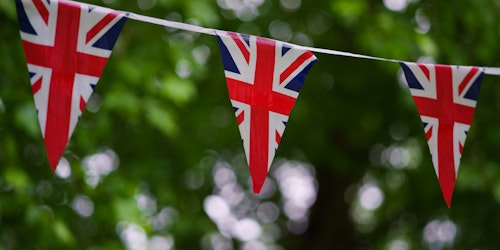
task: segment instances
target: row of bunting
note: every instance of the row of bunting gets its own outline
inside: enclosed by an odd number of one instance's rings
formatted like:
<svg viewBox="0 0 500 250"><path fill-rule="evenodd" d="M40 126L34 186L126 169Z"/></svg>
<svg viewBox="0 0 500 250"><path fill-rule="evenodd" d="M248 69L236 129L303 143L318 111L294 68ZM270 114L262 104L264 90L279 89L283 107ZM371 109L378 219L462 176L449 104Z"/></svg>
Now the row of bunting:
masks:
<svg viewBox="0 0 500 250"><path fill-rule="evenodd" d="M90 96L100 77L129 13L71 1L16 0L20 33L27 62L33 95L50 166L55 170ZM306 75L317 59L314 54L300 46L255 36L215 30L224 67L229 98L233 106L253 184L253 192L259 193L263 185ZM461 156L467 133L472 122L484 68L468 66L453 66L400 62L414 101L420 115L434 166L446 204L450 206Z"/></svg>

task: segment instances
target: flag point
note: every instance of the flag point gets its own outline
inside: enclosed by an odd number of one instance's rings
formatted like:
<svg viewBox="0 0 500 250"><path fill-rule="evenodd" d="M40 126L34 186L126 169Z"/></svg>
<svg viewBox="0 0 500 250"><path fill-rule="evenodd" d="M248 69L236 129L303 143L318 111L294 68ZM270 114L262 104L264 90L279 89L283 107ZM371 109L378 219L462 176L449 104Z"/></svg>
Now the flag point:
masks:
<svg viewBox="0 0 500 250"><path fill-rule="evenodd" d="M252 176L252 179L253 191L255 194L259 194L264 184L266 177L256 177Z"/></svg>
<svg viewBox="0 0 500 250"><path fill-rule="evenodd" d="M451 180L447 181L440 180L440 184L443 197L446 203L448 208L450 208L455 184L455 180Z"/></svg>

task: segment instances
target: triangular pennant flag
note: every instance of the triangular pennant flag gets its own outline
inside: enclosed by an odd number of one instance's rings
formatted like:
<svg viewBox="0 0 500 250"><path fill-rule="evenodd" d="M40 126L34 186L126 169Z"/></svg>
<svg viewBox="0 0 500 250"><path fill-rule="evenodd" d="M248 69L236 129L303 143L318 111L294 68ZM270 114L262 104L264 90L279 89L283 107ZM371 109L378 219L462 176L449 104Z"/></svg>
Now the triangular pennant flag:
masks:
<svg viewBox="0 0 500 250"><path fill-rule="evenodd" d="M31 84L40 125L45 144L49 162L52 169L54 171L92 92L100 77L126 19L123 14L109 9L68 1L16 0L17 10L20 32L29 70Z"/></svg>
<svg viewBox="0 0 500 250"><path fill-rule="evenodd" d="M463 148L465 144L466 136L472 122L484 70L476 67L438 65L410 63L401 63L402 68L415 103L423 124L434 167L440 184L442 193L448 207L450 207Z"/></svg>
<svg viewBox="0 0 500 250"><path fill-rule="evenodd" d="M263 185L285 129L290 113L293 108L306 75L317 59L314 54L298 47L292 47L286 43L259 37L228 32L216 32L223 62L229 95L236 117L243 143L247 161L251 173L254 193L259 193Z"/></svg>

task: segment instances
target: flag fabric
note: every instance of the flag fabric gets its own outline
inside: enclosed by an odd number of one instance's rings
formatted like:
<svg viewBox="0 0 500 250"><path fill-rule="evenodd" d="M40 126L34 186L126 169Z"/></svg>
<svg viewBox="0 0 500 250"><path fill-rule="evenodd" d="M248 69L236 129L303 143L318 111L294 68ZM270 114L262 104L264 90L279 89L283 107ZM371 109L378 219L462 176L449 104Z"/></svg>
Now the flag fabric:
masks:
<svg viewBox="0 0 500 250"><path fill-rule="evenodd" d="M259 193L263 185L287 124L290 113L294 106L305 77L317 58L311 52L282 42L259 37L229 32L217 32L217 37L224 67L229 97L232 104L243 143L244 149L251 174L254 192Z"/></svg>
<svg viewBox="0 0 500 250"><path fill-rule="evenodd" d="M31 85L42 134L45 144L49 162L53 172L59 161L91 94L100 77L126 19L124 15L116 11L100 7L75 2L60 0L16 0L18 18L21 37L27 62Z"/></svg>
<svg viewBox="0 0 500 250"><path fill-rule="evenodd" d="M484 70L476 67L439 65L411 63L401 63L402 68L413 98L422 121L432 160L441 188L443 196L449 208L450 206L461 157L467 134L472 122Z"/></svg>

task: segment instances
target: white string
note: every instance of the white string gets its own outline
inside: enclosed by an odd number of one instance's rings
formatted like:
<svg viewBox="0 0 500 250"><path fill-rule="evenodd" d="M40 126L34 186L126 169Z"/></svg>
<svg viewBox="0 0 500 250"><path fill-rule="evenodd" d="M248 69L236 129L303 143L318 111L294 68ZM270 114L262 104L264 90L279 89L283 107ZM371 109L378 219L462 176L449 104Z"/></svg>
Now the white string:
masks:
<svg viewBox="0 0 500 250"><path fill-rule="evenodd" d="M119 11L129 18L135 20L169 27L193 32L206 34L211 35L216 35L217 32L224 32L216 29L209 28L178 22L172 21L141 15L130 12ZM399 63L404 61L397 60L377 57L353 53L334 50L321 48L310 47L287 43L292 46L315 52L326 54L349 57L364 59L374 60ZM496 67L478 67L483 69L484 74L493 75L500 75L500 68Z"/></svg>
<svg viewBox="0 0 500 250"><path fill-rule="evenodd" d="M500 68L494 67L483 67L484 69L484 74L495 75L500 75Z"/></svg>
<svg viewBox="0 0 500 250"><path fill-rule="evenodd" d="M146 16L141 15L129 12L124 12L125 14L128 18L136 20L150 23L169 27L198 33L202 33L210 35L215 35L216 30L214 29L201 27L199 26L183 23L172 21Z"/></svg>
<svg viewBox="0 0 500 250"><path fill-rule="evenodd" d="M358 54L347 52L333 50L320 48L301 46L295 45L293 46L299 47L303 49L315 52L326 54L336 55L341 56L358 58L365 59L375 60L393 62L402 62L402 61L377 57L370 56L366 55Z"/></svg>
<svg viewBox="0 0 500 250"><path fill-rule="evenodd" d="M294 45L303 49L315 52L334 55L350 57L366 59L382 61L401 63L410 63L412 62L401 61L399 60L383 58L370 56L366 55L358 54L347 52L338 51L327 49L318 48ZM496 67L479 67L477 68L482 68L484 74L493 75L500 75L500 68Z"/></svg>

